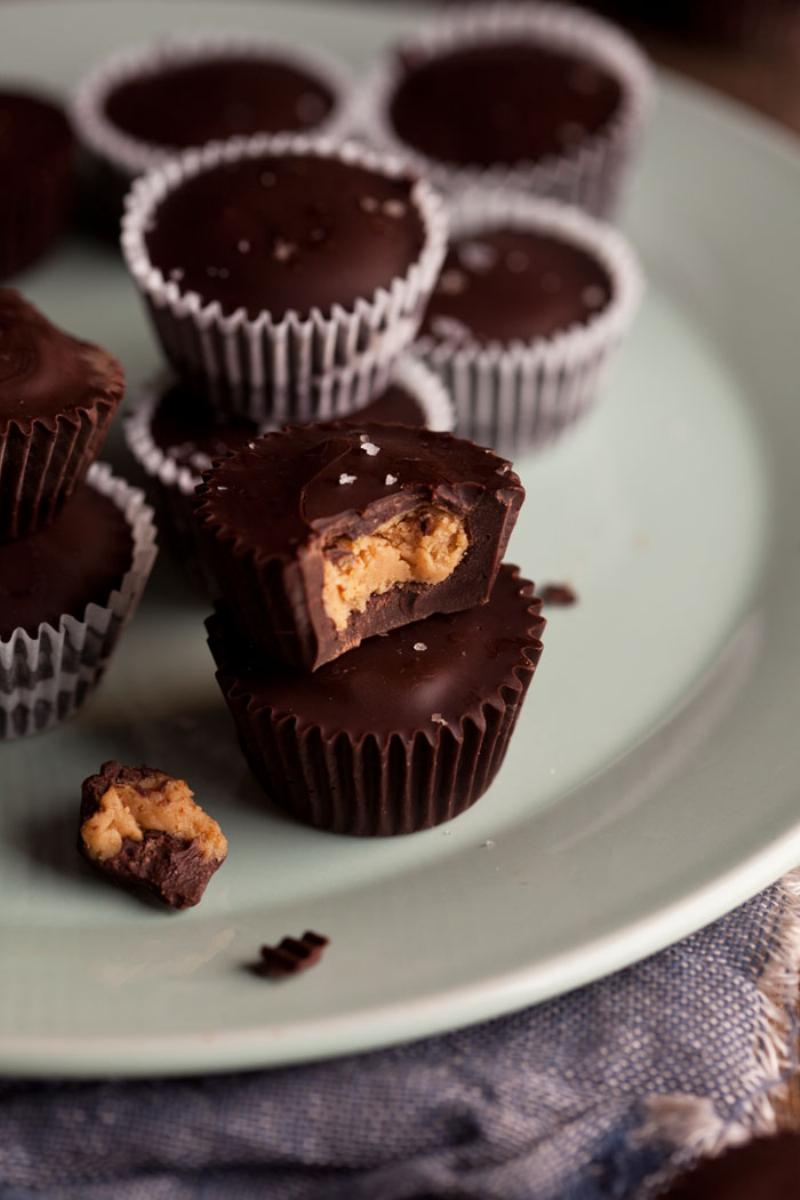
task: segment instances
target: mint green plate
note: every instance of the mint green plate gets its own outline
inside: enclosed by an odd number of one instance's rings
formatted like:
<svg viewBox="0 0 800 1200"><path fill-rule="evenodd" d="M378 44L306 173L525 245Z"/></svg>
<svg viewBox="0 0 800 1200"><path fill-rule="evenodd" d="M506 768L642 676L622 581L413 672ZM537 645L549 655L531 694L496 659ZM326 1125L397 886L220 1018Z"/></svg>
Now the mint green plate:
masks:
<svg viewBox="0 0 800 1200"><path fill-rule="evenodd" d="M564 991L648 954L718 916L800 861L800 523L800 327L796 316L800 291L800 158L787 138L707 95L666 80L628 224L652 279L646 305L593 417L554 451L520 465L529 494L510 553L537 580L570 580L581 597L577 608L552 612L541 665L501 776L475 809L451 825L401 840L364 842L312 832L265 808L240 759L203 639L203 608L163 563L103 685L78 718L49 736L0 747L0 1072L34 1075L165 1074L263 1066L365 1049L477 1021ZM73 851L80 781L106 758L151 762L186 778L229 835L231 856L198 909L178 917L149 910L86 871ZM0 5L0 73L67 89L94 58L116 45L172 27L240 26L321 44L358 62L418 15L403 6L84 2ZM119 353L134 385L158 363L154 345L120 263L77 242L19 282L55 319ZM319 968L280 987L257 980L244 969L261 944L308 928L326 933L333 941Z"/></svg>

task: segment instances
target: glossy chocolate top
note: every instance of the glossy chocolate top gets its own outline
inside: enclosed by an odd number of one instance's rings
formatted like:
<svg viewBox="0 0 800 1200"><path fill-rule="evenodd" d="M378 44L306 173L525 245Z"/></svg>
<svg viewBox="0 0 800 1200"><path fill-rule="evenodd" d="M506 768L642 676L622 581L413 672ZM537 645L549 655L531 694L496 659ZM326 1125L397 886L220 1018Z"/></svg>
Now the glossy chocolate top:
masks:
<svg viewBox="0 0 800 1200"><path fill-rule="evenodd" d="M460 48L429 59L404 56L405 72L390 103L390 120L403 142L436 161L462 166L511 165L564 153L604 126L618 109L623 95L619 82L599 65L580 57L531 42L509 40Z"/></svg>
<svg viewBox="0 0 800 1200"><path fill-rule="evenodd" d="M123 385L122 371L115 359L97 347L74 338L57 328L13 289L0 288L0 430L12 420L29 421L35 418L52 418L70 409L93 404L105 394L115 404L121 396Z"/></svg>
<svg viewBox="0 0 800 1200"><path fill-rule="evenodd" d="M382 736L395 731L410 738L418 731L437 733L444 723L458 729L461 719L497 696L501 688L520 689L514 669L529 666L528 648L535 648L543 626L539 616L540 603L532 598L532 584L520 579L516 568L505 564L500 570L489 602L458 613L436 615L369 640L310 674L273 665L265 668L259 656L241 648L232 652L225 622L216 616L208 622L211 646L219 668L224 691L233 686L252 697L256 707L270 708L296 717L300 726L319 725L327 735L341 728L353 737L367 731Z"/></svg>
<svg viewBox="0 0 800 1200"><path fill-rule="evenodd" d="M129 525L120 509L109 499L90 486L84 484L73 496L49 527L25 538L0 545L0 639L7 639L19 626L34 636L41 622L48 622L57 628L61 614L68 614L82 620L86 605L92 601L104 605L132 565L133 541Z"/></svg>
<svg viewBox="0 0 800 1200"><path fill-rule="evenodd" d="M319 125L331 112L335 99L329 87L309 72L276 58L226 55L197 61L166 64L123 82L109 92L104 105L106 117L122 131L138 140L169 149L181 149L235 136L259 133L305 132Z"/></svg>
<svg viewBox="0 0 800 1200"><path fill-rule="evenodd" d="M29 169L43 172L47 170L48 160L52 155L71 150L73 143L71 128L62 110L50 101L24 92L1 90L0 95L0 166L4 173L14 170Z"/></svg>
<svg viewBox="0 0 800 1200"><path fill-rule="evenodd" d="M226 459L205 476L198 512L199 518L238 538L239 542L265 558L295 559L298 547L339 529L357 532L367 511L369 529L421 504L437 502L458 512L482 493L523 496L522 485L508 463L490 451L446 433L435 433L397 425L334 423L294 427L268 435Z"/></svg>
<svg viewBox="0 0 800 1200"><path fill-rule="evenodd" d="M450 344L525 341L565 331L575 324L584 323L607 306L612 294L612 281L601 262L581 247L547 234L511 228L486 231L453 240L425 317L422 334Z"/></svg>
<svg viewBox="0 0 800 1200"><path fill-rule="evenodd" d="M152 262L184 292L197 292L204 302L218 301L226 314L244 307L252 318L266 310L278 320L291 310L306 316L314 307L326 312L335 304L349 307L405 274L422 250L424 239L423 223L412 201L413 182L405 178L393 179L363 167L318 155L277 157L267 156L221 165L190 178L168 195L156 210L146 241Z"/></svg>
<svg viewBox="0 0 800 1200"><path fill-rule="evenodd" d="M663 1200L790 1200L797 1195L800 1172L800 1135L793 1132L785 1132L773 1137L758 1139L728 1151L718 1158L702 1162L695 1170L679 1180L664 1195Z"/></svg>
<svg viewBox="0 0 800 1200"><path fill-rule="evenodd" d="M214 461L256 439L261 434L260 426L245 419L236 419L217 412L200 401L192 390L183 384L176 383L167 388L160 399L152 417L150 431L154 444L167 456L179 465L199 474L211 467ZM397 384L391 384L382 395L348 419L348 423L387 423L424 427L425 415L421 404L412 394Z"/></svg>

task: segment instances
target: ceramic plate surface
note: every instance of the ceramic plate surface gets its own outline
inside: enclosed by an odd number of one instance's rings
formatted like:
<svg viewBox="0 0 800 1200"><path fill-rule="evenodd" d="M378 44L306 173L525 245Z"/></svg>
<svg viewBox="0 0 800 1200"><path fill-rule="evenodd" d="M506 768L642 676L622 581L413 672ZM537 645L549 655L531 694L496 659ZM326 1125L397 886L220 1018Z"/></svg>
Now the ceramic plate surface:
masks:
<svg viewBox="0 0 800 1200"><path fill-rule="evenodd" d="M800 668L800 362L798 329L800 158L787 138L703 93L666 80L627 223L650 275L649 297L594 416L552 452L519 464L529 494L509 555L537 580L570 580L580 596L577 608L551 612L543 659L501 775L479 806L450 826L405 839L365 842L309 831L265 807L243 765L213 675L202 624L206 609L163 562L103 686L78 718L51 735L0 748L0 1072L31 1074L182 1073L283 1063L368 1048L479 1020L572 988L662 947L727 910L800 860L800 738L797 733ZM97 55L165 29L222 26L257 29L324 46L358 63L419 15L403 5L54 3L0 5L0 74L67 90ZM229 835L231 856L198 909L178 916L153 911L94 877L76 858L74 843L80 781L111 757L150 763L187 778ZM19 282L32 299L67 328L105 344L123 359L134 386L159 363L134 291L116 257L75 241ZM254 978L244 969L261 943L308 928L330 935L333 943L319 968L281 987ZM131 470L119 440L110 457Z"/></svg>

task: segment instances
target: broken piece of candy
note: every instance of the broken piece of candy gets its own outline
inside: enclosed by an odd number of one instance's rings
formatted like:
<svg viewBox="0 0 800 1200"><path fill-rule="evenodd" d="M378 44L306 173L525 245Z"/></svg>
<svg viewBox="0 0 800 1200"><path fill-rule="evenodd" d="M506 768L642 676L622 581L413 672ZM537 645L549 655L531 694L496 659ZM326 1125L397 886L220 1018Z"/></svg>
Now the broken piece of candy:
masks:
<svg viewBox="0 0 800 1200"><path fill-rule="evenodd" d="M235 614L245 636L270 658L304 670L314 670L369 638L438 613L462 611L487 601L525 493L509 464L490 451L447 434L399 426L337 422L289 428L242 447L207 473L198 495L197 519L206 561L220 595Z"/></svg>
<svg viewBox="0 0 800 1200"><path fill-rule="evenodd" d="M257 974L270 978L284 978L308 969L318 962L329 942L329 938L307 930L300 939L285 936L277 946L264 945L260 948L261 960L254 969Z"/></svg>
<svg viewBox="0 0 800 1200"><path fill-rule="evenodd" d="M147 892L175 910L195 906L201 900L210 879L227 857L227 841L219 825L198 806L187 783L148 766L130 767L111 760L83 782L80 818L79 849L86 858L113 882Z"/></svg>

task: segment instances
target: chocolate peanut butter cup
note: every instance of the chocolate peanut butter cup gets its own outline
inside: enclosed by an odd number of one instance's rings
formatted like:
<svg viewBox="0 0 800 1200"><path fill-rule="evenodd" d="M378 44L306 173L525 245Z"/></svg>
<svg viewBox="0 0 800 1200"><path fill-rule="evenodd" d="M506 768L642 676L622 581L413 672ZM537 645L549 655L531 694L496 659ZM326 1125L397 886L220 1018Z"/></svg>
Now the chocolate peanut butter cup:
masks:
<svg viewBox="0 0 800 1200"><path fill-rule="evenodd" d="M543 623L531 583L521 579L516 567L501 567L488 602L457 613L441 614L369 640L310 675L270 663L239 639L238 626L221 611L208 621L209 643L218 668L217 679L233 717L244 754L269 798L305 823L337 833L381 836L415 832L454 818L483 796L499 769L540 655Z"/></svg>
<svg viewBox="0 0 800 1200"><path fill-rule="evenodd" d="M64 231L71 216L75 169L75 144L69 122L60 108L49 99L23 91L3 88L0 92L0 223L0 280L4 280L32 265L50 249Z"/></svg>
<svg viewBox="0 0 800 1200"><path fill-rule="evenodd" d="M514 191L560 199L601 215L613 214L646 121L651 86L650 72L643 54L626 34L606 20L565 4L501 4L467 5L464 11L432 23L386 54L359 92L355 118L370 142L401 153L446 193L456 198L466 189Z"/></svg>
<svg viewBox="0 0 800 1200"><path fill-rule="evenodd" d="M178 374L211 397L216 407L258 421L303 421L329 415L330 384L343 372L375 391L375 376L392 364L415 335L445 252L446 226L443 204L433 190L396 160L383 158L359 147L297 137L260 137L215 143L167 161L134 184L123 224L123 247L130 272L142 292L167 355ZM352 411L370 398L351 383L347 394Z"/></svg>
<svg viewBox="0 0 800 1200"><path fill-rule="evenodd" d="M575 423L595 401L606 363L622 341L636 313L642 293L642 278L633 250L618 231L574 208L525 196L471 193L454 206L448 255L427 310L415 352L439 375L454 401L457 432L513 457L544 444Z"/></svg>
<svg viewBox="0 0 800 1200"><path fill-rule="evenodd" d="M0 289L0 541L25 536L50 523L84 476L102 446L110 421L123 396L124 380L121 365L103 349L60 331L13 289Z"/></svg>
<svg viewBox="0 0 800 1200"><path fill-rule="evenodd" d="M227 841L218 823L200 808L186 783L150 766L133 767L110 761L102 765L100 772L83 782L78 845L81 854L109 880L138 891L144 891L173 909L184 909L198 904L211 878L227 858Z"/></svg>
<svg viewBox="0 0 800 1200"><path fill-rule="evenodd" d="M159 503L159 529L169 540L178 559L197 586L206 587L200 567L192 498L203 474L214 462L270 431L271 427L216 411L186 385L166 375L141 391L124 426L129 448L149 480L153 481L155 497ZM378 397L350 418L355 421L397 424L443 432L451 431L453 422L452 404L439 378L417 359L405 356L392 369L387 387Z"/></svg>
<svg viewBox="0 0 800 1200"><path fill-rule="evenodd" d="M105 464L94 463L78 489L49 526L22 539L0 544L0 740L45 731L75 712L99 681L128 620L136 609L156 556L152 510L145 505L143 494L115 476Z"/></svg>
<svg viewBox="0 0 800 1200"><path fill-rule="evenodd" d="M369 638L436 613L460 610L487 601L525 494L509 463L468 441L402 426L337 423L293 427L264 437L222 461L206 475L197 495L196 515L205 562L216 587L250 639L268 656L311 671Z"/></svg>
<svg viewBox="0 0 800 1200"><path fill-rule="evenodd" d="M132 179L178 151L213 141L262 133L316 133L339 137L348 125L352 84L344 67L326 55L254 34L205 32L191 35L171 35L152 44L118 51L98 64L80 85L71 112L79 137L92 156L97 208L120 218L124 196Z"/></svg>

